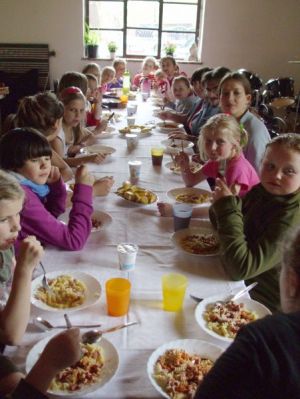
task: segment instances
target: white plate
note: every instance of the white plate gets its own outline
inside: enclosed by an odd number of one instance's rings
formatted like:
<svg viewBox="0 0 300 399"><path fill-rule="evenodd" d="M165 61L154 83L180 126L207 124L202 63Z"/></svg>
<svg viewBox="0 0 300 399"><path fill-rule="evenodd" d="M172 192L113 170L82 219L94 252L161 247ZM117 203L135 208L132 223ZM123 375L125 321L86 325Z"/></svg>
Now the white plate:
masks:
<svg viewBox="0 0 300 399"><path fill-rule="evenodd" d="M213 233L217 238L217 233L212 229L214 228L206 227L190 227L190 228L179 230L172 234L171 239L175 246L185 253L193 256L200 257L207 257L216 256L220 255L218 250L215 252L207 254L196 254L188 251L182 247L182 242L181 244L182 239L183 239L188 236L198 234L209 234Z"/></svg>
<svg viewBox="0 0 300 399"><path fill-rule="evenodd" d="M104 359L104 365L102 369L102 376L99 381L84 388L80 390L72 392L58 391L49 391L47 392L60 397L76 398L80 397L81 398L87 394L95 391L102 387L111 380L116 373L118 369L119 363L119 358L117 350L111 342L104 338L97 344L102 348L102 352ZM28 373L32 368L38 359L41 353L48 342L54 335L52 335L43 339L36 344L30 351L27 356L26 361L26 372Z"/></svg>
<svg viewBox="0 0 300 399"><path fill-rule="evenodd" d="M104 153L110 155L116 151L116 149L112 147L99 144L95 144L90 146L85 147L85 148L87 152L92 154L95 153Z"/></svg>
<svg viewBox="0 0 300 399"><path fill-rule="evenodd" d="M174 174L182 175L181 174L180 167L179 167L174 170L174 164L173 162L169 162L164 165L164 166L171 170ZM201 164L195 162L191 162L190 165L189 165L192 172L192 173L196 173L201 169L202 165L199 165Z"/></svg>
<svg viewBox="0 0 300 399"><path fill-rule="evenodd" d="M115 129L111 127L107 127L106 130L94 137L98 140L109 138L110 138L116 135L116 129Z"/></svg>
<svg viewBox="0 0 300 399"><path fill-rule="evenodd" d="M183 130L183 124L178 123L171 121L165 120L167 121L157 122L156 125L161 131L161 132L168 133L172 132L174 130Z"/></svg>
<svg viewBox="0 0 300 399"><path fill-rule="evenodd" d="M97 232L102 230L108 226L112 223L112 217L108 214L104 212L95 210L92 215L92 219L94 219L100 222L101 222L101 226L97 227L92 227L92 232Z"/></svg>
<svg viewBox="0 0 300 399"><path fill-rule="evenodd" d="M175 174L181 175L181 172L180 167L176 167L178 168L174 169L174 164L173 162L169 162L164 165L164 166L169 169L169 170Z"/></svg>
<svg viewBox="0 0 300 399"><path fill-rule="evenodd" d="M197 322L202 330L203 330L211 336L221 341L226 342L232 342L234 339L222 336L211 330L207 327L207 323L203 316L207 306L210 304L213 304L218 301L225 301L230 298L230 294L228 295L222 295L224 296L217 295L206 298L201 302L197 306L195 310L195 317ZM270 310L262 304L250 298L244 297L240 297L235 303L243 303L247 310L256 312L258 318L262 318L266 316L271 314Z"/></svg>
<svg viewBox="0 0 300 399"><path fill-rule="evenodd" d="M101 286L98 280L91 275L87 273L79 271L71 270L60 270L62 271L57 271L46 273L46 277L49 279L55 278L61 275L68 275L73 277L81 281L85 284L87 289L86 293L86 297L83 303L77 307L65 308L56 308L49 306L45 303L40 300L35 298L35 293L38 287L42 286L42 279L43 275L41 275L32 281L31 288L31 303L36 307L43 310L59 313L74 312L85 308L94 304L99 300L101 293Z"/></svg>
<svg viewBox="0 0 300 399"><path fill-rule="evenodd" d="M191 195L210 195L211 197L211 193L207 190L202 189L193 187L184 187L180 188L175 188L168 191L167 194L168 198L172 200L172 201L179 202L176 199L177 196L182 194ZM201 204L197 204L190 202L192 204L196 206L208 206L210 203L210 201L207 201Z"/></svg>
<svg viewBox="0 0 300 399"><path fill-rule="evenodd" d="M153 352L149 358L147 364L147 373L151 383L154 387L162 396L166 398L170 398L168 394L158 385L153 375L154 373L154 368L155 364L159 357L165 353L169 349L180 349L185 351L192 355L195 354L209 359L215 362L224 350L216 345L201 340L193 339L182 339L178 340L172 341L162 345Z"/></svg>

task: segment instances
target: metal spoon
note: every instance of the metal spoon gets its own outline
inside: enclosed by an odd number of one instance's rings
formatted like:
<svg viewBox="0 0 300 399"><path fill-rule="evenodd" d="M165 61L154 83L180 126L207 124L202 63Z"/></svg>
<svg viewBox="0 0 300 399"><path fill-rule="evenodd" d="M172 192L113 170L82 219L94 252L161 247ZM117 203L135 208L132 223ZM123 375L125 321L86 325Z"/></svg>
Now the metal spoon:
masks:
<svg viewBox="0 0 300 399"><path fill-rule="evenodd" d="M43 273L42 283L43 287L46 291L51 291L51 287L49 286L48 281L46 277L46 272L44 267L41 261L40 264L40 265L42 269Z"/></svg>
<svg viewBox="0 0 300 399"><path fill-rule="evenodd" d="M98 342L101 338L104 333L112 332L121 329L134 325L138 324L138 322L134 321L136 322L131 322L120 325L104 330L100 331L101 330L92 330L85 332L87 333L82 334L81 341L82 343L87 344L92 344Z"/></svg>
<svg viewBox="0 0 300 399"><path fill-rule="evenodd" d="M45 331L51 329L56 329L56 328L60 329L64 329L67 327L64 325L53 325L48 321L38 316L33 319L33 324ZM74 327L83 328L96 328L101 327L101 324L88 324L86 325L74 325Z"/></svg>
<svg viewBox="0 0 300 399"><path fill-rule="evenodd" d="M228 300L233 301L234 301L243 295L248 292L258 284L259 283L255 282L244 288L243 289L238 291L235 295L230 296ZM190 293L190 297L198 303L202 301L207 298L202 298L195 296L191 294ZM225 293L220 295L222 298L223 294L224 296L226 295Z"/></svg>

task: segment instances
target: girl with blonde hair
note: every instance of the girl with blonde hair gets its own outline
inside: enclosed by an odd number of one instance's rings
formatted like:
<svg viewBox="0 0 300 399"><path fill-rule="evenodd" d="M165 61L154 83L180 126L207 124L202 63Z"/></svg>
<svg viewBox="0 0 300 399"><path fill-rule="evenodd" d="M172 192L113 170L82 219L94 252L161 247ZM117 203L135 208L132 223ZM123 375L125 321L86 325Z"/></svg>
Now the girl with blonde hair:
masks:
<svg viewBox="0 0 300 399"><path fill-rule="evenodd" d="M259 179L255 170L249 162L245 159L242 149L247 142L247 133L239 124L234 117L226 114L219 114L210 118L202 128L199 136L198 143L201 159L207 161L198 172L194 173L191 171L187 154L181 152L176 158L176 162L180 165L182 177L187 187L191 187L208 178L224 177L227 183L236 195L243 196L255 185L259 183Z"/></svg>

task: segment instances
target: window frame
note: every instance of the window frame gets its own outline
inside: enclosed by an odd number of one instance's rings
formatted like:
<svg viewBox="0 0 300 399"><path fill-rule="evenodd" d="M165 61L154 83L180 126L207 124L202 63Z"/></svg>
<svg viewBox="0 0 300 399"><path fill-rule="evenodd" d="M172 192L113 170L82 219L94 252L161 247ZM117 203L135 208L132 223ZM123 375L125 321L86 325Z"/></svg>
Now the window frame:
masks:
<svg viewBox="0 0 300 399"><path fill-rule="evenodd" d="M200 25L202 5L202 0L197 0L197 3L187 2L183 2L179 0L175 1L161 0L156 0L159 4L159 19L158 28L137 27L133 26L127 26L127 5L129 0L85 0L85 23L89 24L89 3L93 1L94 2L114 2L123 3L124 10L123 27L122 29L98 28L90 28L91 31L113 31L122 32L123 36L123 49L121 57L129 59L134 59L145 58L139 54L126 54L127 42L127 35L126 33L127 29L139 29L153 31L158 31L158 39L157 54L152 56L158 59L165 55L162 54L162 33L194 33L195 37L195 42L198 43L200 42ZM168 30L163 30L162 21L163 23L163 5L166 4L193 5L197 5L197 13L195 30L190 31ZM153 0L133 0L136 1L153 1Z"/></svg>

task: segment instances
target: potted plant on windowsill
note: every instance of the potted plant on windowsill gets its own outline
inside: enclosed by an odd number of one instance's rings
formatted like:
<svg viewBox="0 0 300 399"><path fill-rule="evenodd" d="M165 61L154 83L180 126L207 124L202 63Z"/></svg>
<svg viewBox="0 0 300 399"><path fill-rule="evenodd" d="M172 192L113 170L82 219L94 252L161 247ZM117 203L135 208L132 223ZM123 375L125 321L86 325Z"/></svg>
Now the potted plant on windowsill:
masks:
<svg viewBox="0 0 300 399"><path fill-rule="evenodd" d="M89 58L97 58L98 53L99 41L99 35L95 32L90 30L89 24L85 24L84 40L86 51L86 56Z"/></svg>
<svg viewBox="0 0 300 399"><path fill-rule="evenodd" d="M117 46L116 42L112 41L108 43L108 49L110 53L110 56L112 60L115 58L116 50L117 50Z"/></svg>
<svg viewBox="0 0 300 399"><path fill-rule="evenodd" d="M167 42L164 47L165 54L167 55L174 56L175 51L176 49L176 45L174 43L168 42Z"/></svg>

